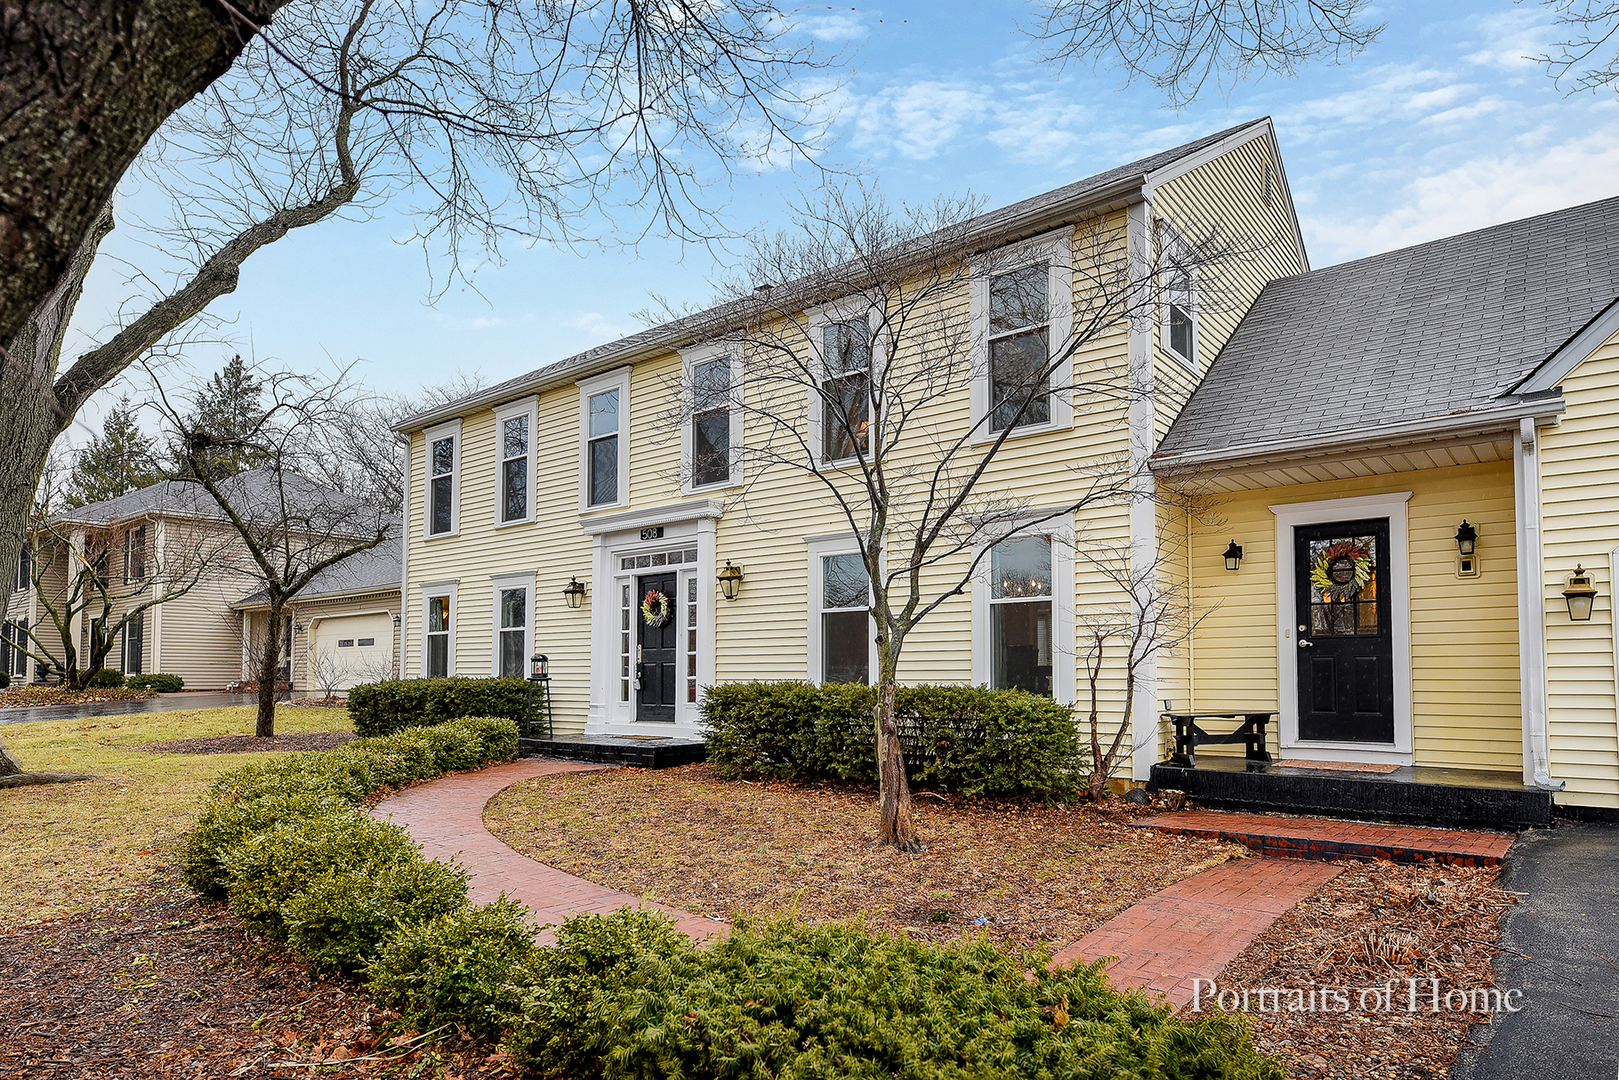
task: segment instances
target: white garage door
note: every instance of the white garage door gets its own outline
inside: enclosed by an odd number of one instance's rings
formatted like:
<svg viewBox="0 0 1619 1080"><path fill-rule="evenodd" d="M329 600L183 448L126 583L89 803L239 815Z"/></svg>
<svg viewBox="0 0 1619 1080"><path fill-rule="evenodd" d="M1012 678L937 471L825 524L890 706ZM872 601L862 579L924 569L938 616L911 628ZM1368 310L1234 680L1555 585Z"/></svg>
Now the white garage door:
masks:
<svg viewBox="0 0 1619 1080"><path fill-rule="evenodd" d="M305 680L307 691L322 692L328 689L345 690L362 683L377 681L391 673L394 656L393 624L391 616L385 613L325 618L315 623L311 654Z"/></svg>

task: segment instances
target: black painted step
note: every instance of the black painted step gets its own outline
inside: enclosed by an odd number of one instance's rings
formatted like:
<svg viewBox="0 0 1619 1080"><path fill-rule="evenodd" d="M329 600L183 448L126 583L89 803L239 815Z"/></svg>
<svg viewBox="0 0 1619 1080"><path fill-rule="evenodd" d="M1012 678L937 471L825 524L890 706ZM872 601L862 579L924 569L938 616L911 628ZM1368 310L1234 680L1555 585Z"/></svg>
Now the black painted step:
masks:
<svg viewBox="0 0 1619 1080"><path fill-rule="evenodd" d="M519 755L652 769L663 769L706 760L706 748L703 740L677 737L632 737L608 735L563 735L550 738L518 738Z"/></svg>

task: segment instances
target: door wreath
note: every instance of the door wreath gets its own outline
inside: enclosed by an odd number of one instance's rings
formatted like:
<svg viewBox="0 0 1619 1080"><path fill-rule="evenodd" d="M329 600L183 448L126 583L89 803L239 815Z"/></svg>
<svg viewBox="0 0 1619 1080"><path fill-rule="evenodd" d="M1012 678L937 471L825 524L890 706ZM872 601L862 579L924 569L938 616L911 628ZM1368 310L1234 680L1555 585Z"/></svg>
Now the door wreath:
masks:
<svg viewBox="0 0 1619 1080"><path fill-rule="evenodd" d="M641 605L641 611L645 624L654 628L661 628L669 623L672 612L672 606L669 596L656 589L651 589L646 594Z"/></svg>
<svg viewBox="0 0 1619 1080"><path fill-rule="evenodd" d="M1311 584L1321 591L1323 603L1343 603L1356 599L1374 573L1374 560L1367 547L1350 540L1343 540L1328 545L1315 560L1310 573Z"/></svg>

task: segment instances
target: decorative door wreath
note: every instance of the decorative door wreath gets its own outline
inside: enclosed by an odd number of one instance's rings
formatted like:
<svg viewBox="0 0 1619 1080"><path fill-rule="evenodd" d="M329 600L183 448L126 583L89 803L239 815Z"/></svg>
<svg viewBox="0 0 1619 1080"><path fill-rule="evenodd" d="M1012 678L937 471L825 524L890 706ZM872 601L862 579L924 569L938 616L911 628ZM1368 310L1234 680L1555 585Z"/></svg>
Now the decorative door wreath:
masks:
<svg viewBox="0 0 1619 1080"><path fill-rule="evenodd" d="M672 606L669 596L656 589L651 589L646 594L641 606L641 611L645 624L654 628L661 628L669 623L672 613Z"/></svg>
<svg viewBox="0 0 1619 1080"><path fill-rule="evenodd" d="M1317 556L1310 573L1311 584L1320 590L1324 603L1344 603L1356 599L1373 575L1375 569L1374 560L1367 548L1352 540L1342 540L1329 545Z"/></svg>

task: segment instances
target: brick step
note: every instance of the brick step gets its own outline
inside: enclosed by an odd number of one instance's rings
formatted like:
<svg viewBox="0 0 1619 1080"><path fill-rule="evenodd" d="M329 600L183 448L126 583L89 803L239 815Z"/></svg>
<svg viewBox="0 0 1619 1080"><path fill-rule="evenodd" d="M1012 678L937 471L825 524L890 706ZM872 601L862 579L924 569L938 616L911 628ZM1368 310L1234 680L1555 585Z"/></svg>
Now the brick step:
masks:
<svg viewBox="0 0 1619 1080"><path fill-rule="evenodd" d="M1320 860L1364 860L1383 859L1398 863L1439 863L1470 866L1498 866L1516 837L1514 833L1455 830L1380 824L1332 819L1194 810L1161 814L1131 822L1133 827L1237 843L1268 857Z"/></svg>

